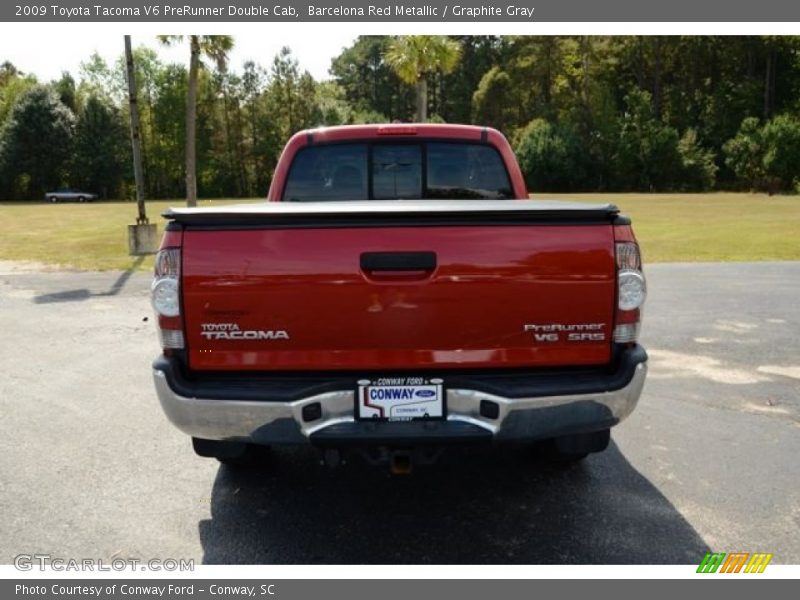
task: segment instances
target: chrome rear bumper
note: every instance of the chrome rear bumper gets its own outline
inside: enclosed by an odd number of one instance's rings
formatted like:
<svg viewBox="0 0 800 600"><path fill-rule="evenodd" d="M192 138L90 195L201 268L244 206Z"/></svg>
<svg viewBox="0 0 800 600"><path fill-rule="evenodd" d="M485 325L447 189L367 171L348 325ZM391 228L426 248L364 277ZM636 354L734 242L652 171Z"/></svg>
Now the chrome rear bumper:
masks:
<svg viewBox="0 0 800 600"><path fill-rule="evenodd" d="M331 391L288 402L197 398L180 395L173 390L164 371L154 368L155 387L164 412L176 427L190 436L210 440L236 440L267 444L319 443L328 445L367 443L436 443L440 441L499 440L532 440L605 429L619 423L634 410L643 389L647 368L646 359L633 366L630 380L619 389L576 394L509 398L476 390L453 388L447 389L447 418L445 422L379 423L354 420L354 390ZM321 416L309 422L303 420L303 408L314 403L321 405ZM483 416L480 408L483 400L497 405L495 418Z"/></svg>

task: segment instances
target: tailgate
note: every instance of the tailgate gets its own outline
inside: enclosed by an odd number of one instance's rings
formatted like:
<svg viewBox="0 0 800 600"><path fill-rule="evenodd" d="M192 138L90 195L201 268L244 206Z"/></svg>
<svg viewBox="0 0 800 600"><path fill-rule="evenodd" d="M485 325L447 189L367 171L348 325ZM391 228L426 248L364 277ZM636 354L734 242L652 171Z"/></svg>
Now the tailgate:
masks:
<svg viewBox="0 0 800 600"><path fill-rule="evenodd" d="M198 370L369 370L572 366L604 364L610 362L615 280L612 225L607 222L540 222L522 217L503 223L466 221L427 222L422 226L388 222L323 224L317 219L299 225L282 222L249 226L224 220L220 225L187 223L183 238L182 293L190 368Z"/></svg>

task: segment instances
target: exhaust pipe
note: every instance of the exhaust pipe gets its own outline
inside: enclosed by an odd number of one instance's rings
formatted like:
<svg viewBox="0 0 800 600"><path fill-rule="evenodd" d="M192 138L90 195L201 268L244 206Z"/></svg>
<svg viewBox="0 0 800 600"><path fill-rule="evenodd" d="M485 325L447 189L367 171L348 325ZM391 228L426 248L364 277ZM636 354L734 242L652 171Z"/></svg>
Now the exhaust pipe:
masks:
<svg viewBox="0 0 800 600"><path fill-rule="evenodd" d="M390 456L390 471L392 475L409 475L412 471L413 463L410 451L393 451Z"/></svg>

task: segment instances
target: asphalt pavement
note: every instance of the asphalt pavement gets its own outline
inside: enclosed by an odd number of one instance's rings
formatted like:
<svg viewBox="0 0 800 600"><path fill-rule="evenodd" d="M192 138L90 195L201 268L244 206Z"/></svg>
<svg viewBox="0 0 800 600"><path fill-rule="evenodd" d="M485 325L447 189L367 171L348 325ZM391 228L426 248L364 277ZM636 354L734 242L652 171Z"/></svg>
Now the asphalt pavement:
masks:
<svg viewBox="0 0 800 600"><path fill-rule="evenodd" d="M3 418L0 439L0 563L10 563L17 554L45 553L66 558L188 558L210 563L698 563L706 551L772 552L776 563L800 563L800 263L662 264L647 267L650 290L642 339L651 356L649 378L637 411L613 431L610 449L569 468L558 468L518 447L479 448L451 452L437 465L416 469L412 476L392 477L384 470L353 460L333 471L320 465L311 449L280 449L259 469L239 473L194 455L189 440L166 422L152 388L150 362L158 350L148 296L149 276L139 273L96 273L44 270L35 266L0 262L0 414Z"/></svg>

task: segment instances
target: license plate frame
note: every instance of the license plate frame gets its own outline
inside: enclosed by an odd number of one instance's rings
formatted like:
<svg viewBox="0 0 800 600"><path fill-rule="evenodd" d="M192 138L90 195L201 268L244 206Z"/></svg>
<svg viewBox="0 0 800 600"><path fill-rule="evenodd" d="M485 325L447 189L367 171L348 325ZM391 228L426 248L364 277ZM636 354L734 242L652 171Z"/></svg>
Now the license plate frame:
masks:
<svg viewBox="0 0 800 600"><path fill-rule="evenodd" d="M445 420L447 414L445 385L442 378L410 376L383 376L358 379L355 388L354 416L356 421L372 421L395 422L429 420Z"/></svg>

